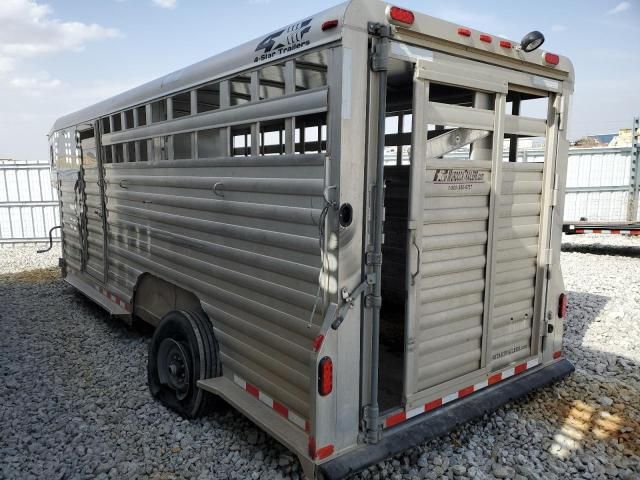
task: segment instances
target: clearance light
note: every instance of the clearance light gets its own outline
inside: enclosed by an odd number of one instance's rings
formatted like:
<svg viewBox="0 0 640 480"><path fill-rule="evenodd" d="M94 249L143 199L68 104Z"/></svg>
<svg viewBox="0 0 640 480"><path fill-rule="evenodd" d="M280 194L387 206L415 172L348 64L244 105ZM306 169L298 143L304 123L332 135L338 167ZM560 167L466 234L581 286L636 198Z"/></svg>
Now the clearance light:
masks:
<svg viewBox="0 0 640 480"><path fill-rule="evenodd" d="M558 308L558 316L559 318L563 318L566 316L568 304L568 298L566 294L562 293L559 297Z"/></svg>
<svg viewBox="0 0 640 480"><path fill-rule="evenodd" d="M470 30L466 28L460 27L457 31L458 35L466 37L470 37L471 36L471 32Z"/></svg>
<svg viewBox="0 0 640 480"><path fill-rule="evenodd" d="M325 396L331 393L333 384L332 385L333 375L333 367L331 358L325 357L320 360L318 368L318 392L321 396Z"/></svg>
<svg viewBox="0 0 640 480"><path fill-rule="evenodd" d="M500 47L505 48L512 48L512 43L509 41L505 40L501 40L499 43Z"/></svg>
<svg viewBox="0 0 640 480"><path fill-rule="evenodd" d="M339 23L337 19L333 19L335 20L329 20L324 22L321 27L322 31L326 31L327 30L332 29L338 26L338 22Z"/></svg>
<svg viewBox="0 0 640 480"><path fill-rule="evenodd" d="M544 60L546 64L555 66L559 64L559 56L555 54L546 52L544 55Z"/></svg>
<svg viewBox="0 0 640 480"><path fill-rule="evenodd" d="M481 41L487 43L492 43L492 38L490 35L482 34L479 36L480 40Z"/></svg>
<svg viewBox="0 0 640 480"><path fill-rule="evenodd" d="M391 20L405 24L410 25L414 23L415 19L414 12L399 7L391 6L388 12L388 16Z"/></svg>

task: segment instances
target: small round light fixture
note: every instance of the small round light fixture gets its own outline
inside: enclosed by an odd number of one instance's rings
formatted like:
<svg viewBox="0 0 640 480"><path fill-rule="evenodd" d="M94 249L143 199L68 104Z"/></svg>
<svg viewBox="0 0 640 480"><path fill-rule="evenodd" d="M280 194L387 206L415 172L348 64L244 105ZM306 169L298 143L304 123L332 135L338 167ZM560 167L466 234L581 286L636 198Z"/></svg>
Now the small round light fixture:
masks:
<svg viewBox="0 0 640 480"><path fill-rule="evenodd" d="M521 49L526 52L532 52L538 48L544 43L545 39L544 35L538 31L532 31L524 36L520 43Z"/></svg>

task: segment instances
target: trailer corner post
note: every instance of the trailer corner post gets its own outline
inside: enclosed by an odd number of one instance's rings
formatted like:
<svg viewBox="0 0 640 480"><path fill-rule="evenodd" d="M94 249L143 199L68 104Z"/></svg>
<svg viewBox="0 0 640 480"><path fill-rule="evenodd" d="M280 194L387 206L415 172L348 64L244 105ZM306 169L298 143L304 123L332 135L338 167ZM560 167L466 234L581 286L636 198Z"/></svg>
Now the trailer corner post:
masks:
<svg viewBox="0 0 640 480"><path fill-rule="evenodd" d="M378 104L376 177L373 224L373 251L367 255L367 264L372 267L374 277L373 292L369 295L365 304L372 309L372 332L370 386L370 404L365 406L363 412L363 417L365 429L365 440L369 443L376 443L381 439L382 431L382 426L380 422L378 399L379 343L380 313L382 302L382 254L384 211L384 159L387 73L392 31L392 26L371 22L368 26L369 33L377 37L373 47L371 59L371 69L379 74L378 89Z"/></svg>

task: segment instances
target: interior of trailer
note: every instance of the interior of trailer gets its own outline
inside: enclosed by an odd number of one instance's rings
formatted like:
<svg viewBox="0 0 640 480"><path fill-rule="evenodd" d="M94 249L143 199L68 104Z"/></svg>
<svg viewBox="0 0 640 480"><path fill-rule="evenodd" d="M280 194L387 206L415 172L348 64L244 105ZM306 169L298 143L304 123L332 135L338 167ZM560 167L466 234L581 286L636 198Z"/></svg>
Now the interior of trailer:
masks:
<svg viewBox="0 0 640 480"><path fill-rule="evenodd" d="M380 323L379 402L381 413L402 406L405 375L405 328L406 324L407 274L407 224L409 204L409 184L411 164L413 89L413 63L391 58L388 72L385 147L385 214L382 277L382 294L383 298ZM510 90L506 99L506 112L515 115L524 115L547 118L548 97L530 92ZM468 107L474 106L475 91L469 89L430 82L429 101ZM522 161L522 149L531 143L519 144L525 136L505 135L504 161ZM446 154L439 159L469 159L475 143L480 142L472 142ZM455 127L444 125L428 125L428 140L452 131Z"/></svg>

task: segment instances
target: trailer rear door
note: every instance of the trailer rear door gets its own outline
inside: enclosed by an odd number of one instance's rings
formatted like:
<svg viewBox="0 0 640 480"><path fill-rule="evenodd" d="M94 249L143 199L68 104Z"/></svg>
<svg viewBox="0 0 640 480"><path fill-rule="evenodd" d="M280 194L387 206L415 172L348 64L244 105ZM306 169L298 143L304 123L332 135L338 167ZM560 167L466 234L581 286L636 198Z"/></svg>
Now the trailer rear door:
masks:
<svg viewBox="0 0 640 480"><path fill-rule="evenodd" d="M553 170L553 162L534 164L505 162L503 150L505 134L547 137L547 143L554 144L548 121L506 114L507 96L517 80L531 88L536 77L531 75L507 75L509 70L477 62L465 61L443 54L435 54L417 61L414 79L413 131L408 232L408 281L405 396L407 408L485 380L490 373L510 364L539 357L540 303L544 294L544 254L548 238L542 220L544 216L545 165ZM549 118L553 118L553 93L549 92ZM553 187L552 171L546 182ZM556 82L550 84L555 90L560 86Z"/></svg>

